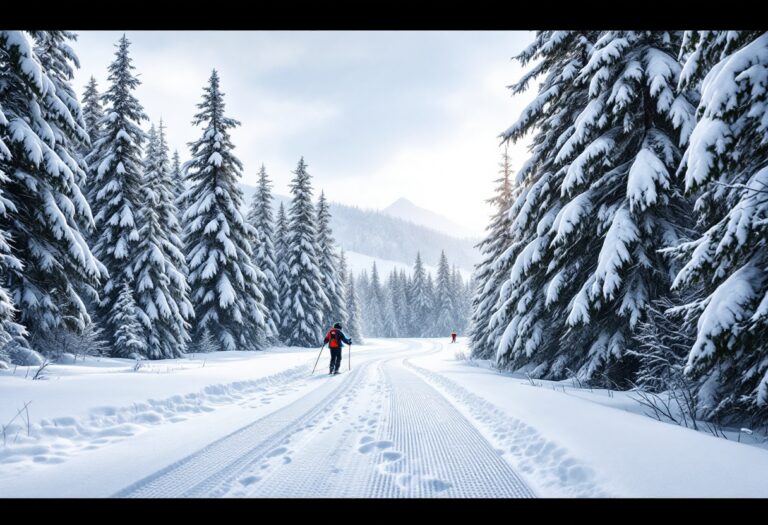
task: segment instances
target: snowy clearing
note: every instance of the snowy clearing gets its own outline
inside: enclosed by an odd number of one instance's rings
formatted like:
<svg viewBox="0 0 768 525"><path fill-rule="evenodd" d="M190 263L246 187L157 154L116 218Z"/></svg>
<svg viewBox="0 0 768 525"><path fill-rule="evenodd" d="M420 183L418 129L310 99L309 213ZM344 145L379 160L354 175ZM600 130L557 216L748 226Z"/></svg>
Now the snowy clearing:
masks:
<svg viewBox="0 0 768 525"><path fill-rule="evenodd" d="M278 348L265 352L224 352L151 362L135 372L133 361L102 358L48 366L47 379L33 381L25 366L0 372L0 421L5 427L5 444L0 443L0 496L7 497L511 497L662 497L768 497L768 449L718 438L645 417L627 394L566 388L555 391L544 381L539 389L524 378L498 373L477 362L456 359L466 344L429 339L378 339L354 348L350 373L345 348L341 376L328 377L326 349L315 374L310 375L318 350ZM28 410L16 414L28 402Z"/></svg>

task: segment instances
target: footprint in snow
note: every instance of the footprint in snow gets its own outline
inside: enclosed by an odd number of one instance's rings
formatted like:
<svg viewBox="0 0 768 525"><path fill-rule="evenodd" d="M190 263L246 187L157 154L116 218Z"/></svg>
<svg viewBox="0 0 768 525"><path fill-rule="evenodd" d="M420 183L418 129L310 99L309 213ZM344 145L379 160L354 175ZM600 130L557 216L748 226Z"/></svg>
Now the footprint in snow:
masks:
<svg viewBox="0 0 768 525"><path fill-rule="evenodd" d="M278 456L283 454L287 452L287 448L285 447L279 447L275 449L274 449L266 454L266 457L270 458Z"/></svg>
<svg viewBox="0 0 768 525"><path fill-rule="evenodd" d="M240 483L245 486L248 486L259 481L262 478L258 476L249 476L245 478L240 480Z"/></svg>
<svg viewBox="0 0 768 525"><path fill-rule="evenodd" d="M392 447L393 443L390 441L373 441L375 442L370 442L360 447L358 450L361 453L367 454L377 449L384 449Z"/></svg>
<svg viewBox="0 0 768 525"><path fill-rule="evenodd" d="M425 480L424 484L427 489L437 492L441 492L446 490L452 487L452 484L446 481L438 479Z"/></svg>
<svg viewBox="0 0 768 525"><path fill-rule="evenodd" d="M403 457L401 453L392 451L388 451L390 452L384 452L382 455L382 461L386 462L390 462L398 460L402 458Z"/></svg>

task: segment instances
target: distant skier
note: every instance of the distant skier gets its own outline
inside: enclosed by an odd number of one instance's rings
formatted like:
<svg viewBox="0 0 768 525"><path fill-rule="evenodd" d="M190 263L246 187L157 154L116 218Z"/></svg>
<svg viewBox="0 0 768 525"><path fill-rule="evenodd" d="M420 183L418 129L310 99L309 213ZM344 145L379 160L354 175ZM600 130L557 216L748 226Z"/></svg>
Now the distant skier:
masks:
<svg viewBox="0 0 768 525"><path fill-rule="evenodd" d="M340 323L335 323L333 327L329 330L324 339L324 343L328 343L331 354L329 374L338 374L341 362L341 358L343 343L351 345L352 341L346 337L342 331L342 327Z"/></svg>
<svg viewBox="0 0 768 525"><path fill-rule="evenodd" d="M457 335L456 331L453 331L451 334L452 341L451 342L451 343L455 343L456 341Z"/></svg>

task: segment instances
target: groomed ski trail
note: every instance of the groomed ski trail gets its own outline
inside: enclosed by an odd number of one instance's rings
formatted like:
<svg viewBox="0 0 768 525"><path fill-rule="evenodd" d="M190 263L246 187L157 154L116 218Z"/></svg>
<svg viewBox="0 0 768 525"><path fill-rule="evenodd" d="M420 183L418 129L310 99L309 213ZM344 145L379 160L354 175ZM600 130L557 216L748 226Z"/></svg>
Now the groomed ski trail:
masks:
<svg viewBox="0 0 768 525"><path fill-rule="evenodd" d="M390 347L357 354L355 368L334 380L322 373L306 380L327 382L290 404L246 426L116 493L115 497L367 497L372 498L419 497L533 497L534 493L492 445L447 399L404 363L409 358L440 350L440 343L416 340L398 340Z"/></svg>

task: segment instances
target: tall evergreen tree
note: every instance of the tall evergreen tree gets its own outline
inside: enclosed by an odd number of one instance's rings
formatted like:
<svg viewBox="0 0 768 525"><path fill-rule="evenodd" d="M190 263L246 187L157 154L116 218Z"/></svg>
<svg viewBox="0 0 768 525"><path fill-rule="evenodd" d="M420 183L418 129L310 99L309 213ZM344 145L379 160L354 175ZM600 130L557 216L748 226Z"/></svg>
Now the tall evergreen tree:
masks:
<svg viewBox="0 0 768 525"><path fill-rule="evenodd" d="M135 277L134 268L139 240L139 219L143 201L143 165L141 157L145 134L140 127L141 121L147 119L142 107L132 92L140 83L133 73L134 67L128 51L130 43L124 34L118 44L115 59L108 68L110 87L102 96L102 101L108 106L101 124L101 134L87 160L96 228L94 253L105 266L109 275L100 290L100 300L97 311L99 321L113 349L117 352L117 331L120 321L117 305L119 295L126 284L132 289Z"/></svg>
<svg viewBox="0 0 768 525"><path fill-rule="evenodd" d="M370 280L366 269L363 269L359 274L355 281L355 286L357 294L360 300L359 302L361 314L360 318L362 331L368 336L372 336L372 328L369 319L369 312L371 304L370 297Z"/></svg>
<svg viewBox="0 0 768 525"><path fill-rule="evenodd" d="M487 228L487 235L478 245L482 257L481 261L476 267L474 273L477 286L472 299L472 314L469 332L469 345L473 356L483 359L492 358L495 354L496 345L501 334L499 328L501 323L497 324L495 330L490 329L490 321L497 303L501 286L509 272L510 263L509 258L502 259L502 255L510 246L512 241L509 209L512 203L513 194L511 177L512 172L508 150L505 146L500 165L501 177L496 180L495 195L486 202L493 206L495 211Z"/></svg>
<svg viewBox="0 0 768 525"><path fill-rule="evenodd" d="M506 141L517 141L530 131L536 130L530 149L531 155L517 174L513 184L521 189L509 210L511 244L498 256L491 271L503 280L487 326L488 334L487 343L495 344L495 360L500 364L515 368L538 363L532 374L562 374L569 364L557 358L558 341L563 331L561 320L568 312L559 301L554 300L562 282L568 282L567 274L553 280L548 274L543 252L549 245L547 239L539 239L539 232L548 232L561 206L559 184L562 176L554 162L554 153L574 130L575 117L588 105L588 87L577 81L578 73L586 66L598 32L559 32L547 31L538 33L533 43L515 58L524 66L534 60L538 63L511 89L517 94L526 90L531 80L544 76L538 95L522 113L517 122L503 134ZM553 299L548 302L546 293L550 290ZM496 340L495 334L502 332L502 336Z"/></svg>
<svg viewBox="0 0 768 525"><path fill-rule="evenodd" d="M371 275L366 302L368 303L366 322L366 330L371 336L378 337L384 337L385 332L384 313L385 304L384 296L375 260L372 265Z"/></svg>
<svg viewBox="0 0 768 525"><path fill-rule="evenodd" d="M291 183L292 201L287 236L287 254L289 287L282 299L281 317L282 331L285 335L284 341L291 346L315 346L322 337L322 309L327 300L323 287L323 282L318 260L316 240L316 216L312 200L312 191L310 177L306 170L306 165L302 156L294 172L295 176Z"/></svg>
<svg viewBox="0 0 768 525"><path fill-rule="evenodd" d="M79 68L79 60L70 46L70 42L77 40L77 34L67 31L33 31L35 42L35 51L48 76L55 86L57 97L65 104L68 111L74 119L78 126L77 133L72 134L60 133L57 139L57 149L62 159L69 163L76 163L80 169L73 170L76 181L82 192L86 181L86 166L82 152L84 146L90 145L90 137L84 119L85 114L80 104L76 93L71 84L75 68ZM61 107L52 110L50 117L54 119L61 118ZM92 221L86 220L82 222L85 228L90 227Z"/></svg>
<svg viewBox="0 0 768 525"><path fill-rule="evenodd" d="M342 325L346 326L348 319L348 313L346 307L347 290L346 290L348 283L348 275L349 273L344 252L341 248L338 257L338 274L341 287L341 297L345 304L344 315L340 318Z"/></svg>
<svg viewBox="0 0 768 525"><path fill-rule="evenodd" d="M401 269L396 278L396 285L394 293L395 297L394 302L398 325L398 331L402 337L415 337L415 334L410 330L413 324L412 317L412 310L408 290L408 279L405 270Z"/></svg>
<svg viewBox="0 0 768 525"><path fill-rule="evenodd" d="M396 271L393 269L389 275L386 284L382 289L383 297L383 336L388 338L401 337L401 333L399 328L399 324L397 308L397 294L398 280Z"/></svg>
<svg viewBox="0 0 768 525"><path fill-rule="evenodd" d="M683 244L678 251L688 260L675 279L674 288L683 290L704 286L704 297L687 305L688 316L696 323L696 336L687 359L685 370L688 375L701 380L700 405L707 408L707 416L722 416L752 414L756 420L768 421L768 264L768 140L768 33L760 31L693 31L686 34L683 51L687 58L680 83L681 91L701 90L701 98L698 108L698 118L682 163L686 192L698 196L695 206L703 234L696 240Z"/></svg>
<svg viewBox="0 0 768 525"><path fill-rule="evenodd" d="M26 344L26 330L14 321L17 311L12 299L6 288L8 276L11 272L21 272L23 268L20 261L12 252L7 231L7 224L14 207L2 191L9 181L9 170L13 170L13 158L10 130L13 119L25 114L30 99L38 94L33 90L37 87L36 78L42 78L43 74L29 42L24 34L16 31L0 32L0 360L4 359L3 348L15 338L22 344ZM30 85L27 89L26 96L20 96L24 91L7 89L17 83ZM33 66L32 74L26 72L25 64Z"/></svg>
<svg viewBox="0 0 768 525"><path fill-rule="evenodd" d="M285 210L284 204L280 202L277 216L275 224L275 251L278 306L278 313L281 323L278 327L279 336L281 340L285 342L286 332L282 324L282 320L285 313L283 308L290 289L290 281L289 277L290 271L287 257L288 251L288 222Z"/></svg>
<svg viewBox="0 0 768 525"><path fill-rule="evenodd" d="M126 280L122 285L115 304L115 310L112 317L114 321L115 328L113 348L114 355L118 357L133 358L141 358L146 352L146 343L142 332L142 328L136 316L136 306L132 289Z"/></svg>
<svg viewBox="0 0 768 525"><path fill-rule="evenodd" d="M347 308L347 319L344 326L345 331L349 338L356 344L364 344L361 322L362 319L359 299L355 289L355 279L350 271L347 280L345 300Z"/></svg>
<svg viewBox="0 0 768 525"><path fill-rule="evenodd" d="M346 310L343 291L343 282L340 278L338 269L339 263L335 248L335 242L330 225L331 217L327 201L323 191L321 193L317 209L317 248L318 262L323 288L327 301L323 306L322 317L322 327L328 327L346 317Z"/></svg>
<svg viewBox="0 0 768 525"><path fill-rule="evenodd" d="M88 143L84 143L80 146L79 151L81 158L85 161L87 167L87 159L93 150L100 137L102 130L102 121L104 117L104 111L101 102L101 96L98 91L96 79L92 76L85 88L82 100L82 111L85 128L90 140ZM85 181L81 184L84 196L89 203L93 202L94 198L92 194L92 185L91 177L86 176ZM89 237L89 241L93 242L93 232L87 232ZM89 172L86 166L86 174Z"/></svg>
<svg viewBox="0 0 768 525"><path fill-rule="evenodd" d="M186 252L189 269L190 298L194 306L196 321L192 337L200 337L207 328L214 342L223 350L245 350L261 348L266 338L272 336L268 329L264 298L257 284L263 277L260 270L253 265L249 239L253 234L252 229L240 212L242 192L238 186L242 168L240 160L233 153L234 148L229 130L240 124L236 120L225 116L224 94L220 91L218 73L213 70L192 124L204 127L201 138L189 144L192 158L185 165L187 188L182 198L189 203L184 215Z"/></svg>
<svg viewBox="0 0 768 525"><path fill-rule="evenodd" d="M95 297L95 287L105 270L93 255L81 231L93 225L90 207L82 194L80 184L85 177L77 149L88 142L79 103L70 83L78 60L67 43L76 36L66 31L43 31L34 33L34 42L25 32L3 31L0 36L0 177L3 183L0 210L0 274L13 302L18 308L19 320L27 329L31 337L54 330L82 330L91 321L83 300ZM0 298L0 320L17 336L21 335L9 318L12 305Z"/></svg>
<svg viewBox="0 0 768 525"><path fill-rule="evenodd" d="M424 329L423 336L428 337L434 337L445 334L439 334L436 327L437 311L438 306L434 281L431 274L427 271L424 289L425 303L430 307L424 312L423 325Z"/></svg>
<svg viewBox="0 0 768 525"><path fill-rule="evenodd" d="M583 378L594 379L606 371L613 381L624 381L632 375L632 361L624 358L636 327L650 301L668 289L671 270L668 260L657 251L679 241L679 218L686 216L686 204L672 175L681 155L677 144L691 132L692 106L686 98L673 92L681 68L674 55L681 40L678 32L606 32L591 45L593 35L567 32L543 32L520 58L523 63L535 57L542 59L515 89L521 91L532 77L549 72L537 98L503 137L514 141L534 126L538 128L531 158L523 169L526 187L513 207L513 233L518 241L509 278L502 287L507 328L498 349L503 361L513 366L536 365L535 373L554 378L563 378L567 368L576 369Z"/></svg>
<svg viewBox="0 0 768 525"><path fill-rule="evenodd" d="M454 299L455 293L450 268L444 252L442 250L438 265L435 294L434 331L436 336L450 334L454 328Z"/></svg>
<svg viewBox="0 0 768 525"><path fill-rule="evenodd" d="M451 284L453 292L453 310L452 314L453 320L453 329L460 333L464 333L467 316L466 309L465 285L463 279L457 266L454 263L451 273Z"/></svg>
<svg viewBox="0 0 768 525"><path fill-rule="evenodd" d="M272 207L271 183L267 175L264 165L260 167L258 187L253 196L250 210L247 215L247 219L253 228L255 234L252 241L254 263L262 272L265 280L259 284L264 295L264 302L269 315L268 320L273 336L270 342L275 342L278 338L278 328L280 324L280 299L275 256Z"/></svg>
<svg viewBox="0 0 768 525"><path fill-rule="evenodd" d="M145 161L145 172L143 188L144 204L141 210L139 240L134 268L136 277L135 292L136 315L143 329L145 355L151 359L174 358L183 354L190 339L188 333L188 322L193 315L193 309L188 297L188 288L185 276L185 263L180 244L176 209L171 187L166 143L161 121L159 135L155 130L154 124L150 129Z"/></svg>
<svg viewBox="0 0 768 525"><path fill-rule="evenodd" d="M171 186L174 197L174 203L179 213L179 217L180 219L186 208L186 204L181 197L185 192L184 176L181 165L178 150L174 150L171 169Z"/></svg>
<svg viewBox="0 0 768 525"><path fill-rule="evenodd" d="M104 112L102 107L96 79L91 76L83 94L82 101L82 111L85 130L88 135L90 140L89 144L83 144L80 149L81 155L85 158L91 151L93 146L97 141L99 137L101 129L101 122L104 116Z"/></svg>
<svg viewBox="0 0 768 525"><path fill-rule="evenodd" d="M431 322L431 314L433 306L429 292L427 282L427 275L419 252L417 252L410 289L411 291L411 316L412 322L410 331L414 336L421 337L431 335L432 331Z"/></svg>

